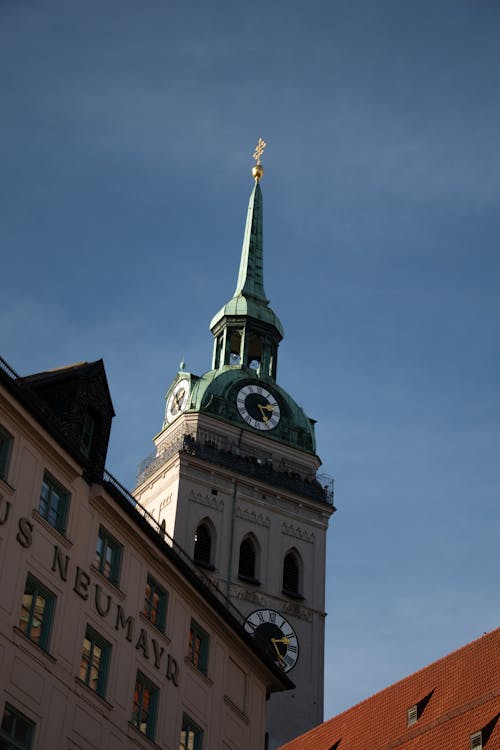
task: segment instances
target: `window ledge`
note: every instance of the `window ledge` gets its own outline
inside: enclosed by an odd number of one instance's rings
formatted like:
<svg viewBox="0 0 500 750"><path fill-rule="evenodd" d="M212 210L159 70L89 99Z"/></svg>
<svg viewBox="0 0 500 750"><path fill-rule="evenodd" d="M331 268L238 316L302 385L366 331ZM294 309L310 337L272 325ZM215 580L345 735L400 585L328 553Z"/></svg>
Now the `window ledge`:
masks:
<svg viewBox="0 0 500 750"><path fill-rule="evenodd" d="M253 577L246 576L242 574L238 574L238 579L246 583L251 584L256 586L260 586L261 584L260 580L257 579Z"/></svg>
<svg viewBox="0 0 500 750"><path fill-rule="evenodd" d="M244 723L248 725L250 721L248 717L243 710L236 705L226 693L224 696L224 702L231 707L231 708L238 716Z"/></svg>
<svg viewBox="0 0 500 750"><path fill-rule="evenodd" d="M205 674L202 670L195 666L187 655L184 660L190 669L200 677L201 677L208 686L212 687L214 683L207 674Z"/></svg>
<svg viewBox="0 0 500 750"><path fill-rule="evenodd" d="M7 495L11 496L15 493L15 488L10 485L7 481L7 478L5 477L0 476L0 490L4 491Z"/></svg>
<svg viewBox="0 0 500 750"><path fill-rule="evenodd" d="M121 600L125 599L126 595L121 589L108 578L104 575L93 562L90 567L93 574L94 574L103 582L107 585L111 587L112 589Z"/></svg>
<svg viewBox="0 0 500 750"><path fill-rule="evenodd" d="M41 646L34 641L27 635L17 626L13 626L14 638L15 643L18 636L21 640L21 644L23 645L29 646L30 651L29 652L31 655L36 654L36 655L45 657L55 664L58 660L56 658Z"/></svg>
<svg viewBox="0 0 500 750"><path fill-rule="evenodd" d="M33 518L58 539L58 540L66 549L70 549L73 545L73 542L64 534L51 524L35 509L33 509Z"/></svg>
<svg viewBox="0 0 500 750"><path fill-rule="evenodd" d="M84 694L85 699L88 700L87 696L91 696L95 699L104 707L109 710L113 710L113 705L91 688L83 681L79 677L75 677L75 682L78 688L82 688L82 695Z"/></svg>
<svg viewBox="0 0 500 750"><path fill-rule="evenodd" d="M158 750L162 750L161 746L157 744L154 740L150 738L140 730L130 721L128 723L128 728L133 731L134 735L134 741L138 741L140 737L145 743L144 747L150 747L155 748Z"/></svg>
<svg viewBox="0 0 500 750"><path fill-rule="evenodd" d="M299 593L298 592L294 592L286 589L282 589L282 594L288 597L299 601L303 601L305 597Z"/></svg>
<svg viewBox="0 0 500 750"><path fill-rule="evenodd" d="M148 619L146 615L141 611L139 615L139 619L143 622L147 624L151 628L151 632L159 637L164 640L167 645L170 645L171 641L167 634Z"/></svg>

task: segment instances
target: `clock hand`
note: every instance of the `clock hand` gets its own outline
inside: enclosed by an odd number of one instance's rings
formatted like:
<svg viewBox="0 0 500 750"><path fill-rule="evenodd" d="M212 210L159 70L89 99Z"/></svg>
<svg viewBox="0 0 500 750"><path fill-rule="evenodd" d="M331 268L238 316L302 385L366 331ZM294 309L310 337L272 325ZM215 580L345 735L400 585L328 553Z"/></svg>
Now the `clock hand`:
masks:
<svg viewBox="0 0 500 750"><path fill-rule="evenodd" d="M274 644L279 643L283 643L287 646L290 642L289 638L288 638L284 636L285 637L283 637L279 639L271 638L271 642Z"/></svg>
<svg viewBox="0 0 500 750"><path fill-rule="evenodd" d="M269 421L269 417L264 413L264 411L268 411L273 412L273 406L270 404L258 404L258 407L261 413L264 422L265 422Z"/></svg>
<svg viewBox="0 0 500 750"><path fill-rule="evenodd" d="M182 388L181 390L177 392L174 396L174 401L176 405L179 410L181 407L182 399L184 398L185 392Z"/></svg>
<svg viewBox="0 0 500 750"><path fill-rule="evenodd" d="M276 639L271 638L271 642L272 642L278 658L280 662L284 664L285 662L283 657L280 652L276 642Z"/></svg>

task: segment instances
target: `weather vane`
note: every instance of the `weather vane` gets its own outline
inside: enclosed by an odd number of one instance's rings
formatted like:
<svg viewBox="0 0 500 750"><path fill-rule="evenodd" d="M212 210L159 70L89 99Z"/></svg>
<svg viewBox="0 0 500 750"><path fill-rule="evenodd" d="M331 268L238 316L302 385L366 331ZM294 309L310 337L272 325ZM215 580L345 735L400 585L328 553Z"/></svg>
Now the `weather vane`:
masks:
<svg viewBox="0 0 500 750"><path fill-rule="evenodd" d="M256 165L253 167L252 172L254 178L257 183L261 178L263 176L264 170L261 164L261 157L265 148L267 144L263 140L262 138L259 138L257 145L254 152L253 157L256 161Z"/></svg>

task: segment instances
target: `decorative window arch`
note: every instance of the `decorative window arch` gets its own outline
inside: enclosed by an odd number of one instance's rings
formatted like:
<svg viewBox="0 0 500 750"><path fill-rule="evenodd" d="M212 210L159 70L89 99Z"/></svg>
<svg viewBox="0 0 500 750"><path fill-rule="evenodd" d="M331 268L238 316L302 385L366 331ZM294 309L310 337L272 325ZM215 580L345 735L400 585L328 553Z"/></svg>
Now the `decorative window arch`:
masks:
<svg viewBox="0 0 500 750"><path fill-rule="evenodd" d="M206 518L199 523L196 529L194 537L194 547L193 558L195 562L201 565L209 567L213 567L213 561L215 542L215 531L212 523Z"/></svg>
<svg viewBox="0 0 500 750"><path fill-rule="evenodd" d="M303 564L300 555L296 549L293 548L287 552L284 558L283 567L283 578L282 585L283 593L294 598L303 598L301 594L303 574Z"/></svg>
<svg viewBox="0 0 500 750"><path fill-rule="evenodd" d="M247 534L243 539L240 546L238 569L238 577L248 581L258 582L259 545L254 535L252 534Z"/></svg>

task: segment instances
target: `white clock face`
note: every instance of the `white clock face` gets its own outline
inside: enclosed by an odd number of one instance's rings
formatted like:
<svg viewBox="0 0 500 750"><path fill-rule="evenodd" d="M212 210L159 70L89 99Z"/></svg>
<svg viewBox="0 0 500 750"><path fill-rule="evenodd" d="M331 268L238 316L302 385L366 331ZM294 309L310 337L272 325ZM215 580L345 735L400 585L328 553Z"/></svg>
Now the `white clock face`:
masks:
<svg viewBox="0 0 500 750"><path fill-rule="evenodd" d="M176 385L168 400L167 405L166 418L168 423L170 423L180 415L186 408L188 404L190 391L190 383L186 378L182 378Z"/></svg>
<svg viewBox="0 0 500 750"><path fill-rule="evenodd" d="M262 430L270 430L274 428L278 425L280 418L280 410L278 402L272 394L266 389L259 385L249 384L240 389L237 396L237 407L240 414L244 421L255 429Z"/></svg>
<svg viewBox="0 0 500 750"><path fill-rule="evenodd" d="M290 671L296 664L299 652L297 636L289 622L278 612L268 609L254 611L248 616L244 626L246 631L252 634L268 654L284 672Z"/></svg>

